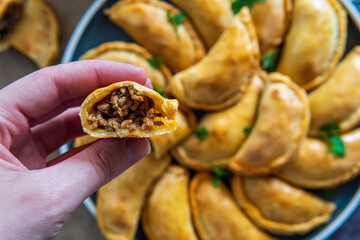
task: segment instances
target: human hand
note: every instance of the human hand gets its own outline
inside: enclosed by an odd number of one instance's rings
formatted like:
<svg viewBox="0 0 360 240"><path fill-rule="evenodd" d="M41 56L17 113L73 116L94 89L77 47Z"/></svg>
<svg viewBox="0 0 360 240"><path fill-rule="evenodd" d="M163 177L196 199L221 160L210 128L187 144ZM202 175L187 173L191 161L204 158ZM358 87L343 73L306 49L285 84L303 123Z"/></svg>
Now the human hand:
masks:
<svg viewBox="0 0 360 240"><path fill-rule="evenodd" d="M114 62L98 60L90 60L54 66L37 71L17 81L0 91L0 239L51 239L58 233L71 214L83 201L100 187L121 173L151 151L147 139L101 139L88 146L73 149L46 164L46 156L71 139L82 134L78 107L88 94L97 88L105 86L118 81L131 80L151 88L151 82L147 78L144 70L130 65Z"/></svg>

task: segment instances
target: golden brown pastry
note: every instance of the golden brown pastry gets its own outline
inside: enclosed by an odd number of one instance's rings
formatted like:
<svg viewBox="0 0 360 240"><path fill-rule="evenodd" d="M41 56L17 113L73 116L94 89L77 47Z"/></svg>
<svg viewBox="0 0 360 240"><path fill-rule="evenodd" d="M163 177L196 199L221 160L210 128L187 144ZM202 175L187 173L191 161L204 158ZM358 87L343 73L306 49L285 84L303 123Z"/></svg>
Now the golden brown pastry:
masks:
<svg viewBox="0 0 360 240"><path fill-rule="evenodd" d="M58 36L59 38L59 29L56 17L51 9L41 0L28 0L26 7L24 16L15 29L11 37L11 45L16 49L35 62L40 67L45 67L53 64L58 53L59 43Z"/></svg>
<svg viewBox="0 0 360 240"><path fill-rule="evenodd" d="M342 132L352 128L358 124L360 120L360 46L356 46L337 67L329 80L309 95L310 108L311 112L311 116L310 135L318 135L319 128L328 123L335 123L339 125Z"/></svg>
<svg viewBox="0 0 360 240"><path fill-rule="evenodd" d="M229 240L241 239L246 240L269 240L273 238L260 230L248 219L236 204L225 185L221 183L219 186L215 186L211 183L212 175L204 173L198 173L192 179L190 187L190 195L191 205L195 227L201 240L210 240L214 239Z"/></svg>
<svg viewBox="0 0 360 240"><path fill-rule="evenodd" d="M345 145L346 153L344 157L335 157L333 153L329 151L328 147L324 141L318 139L312 138L305 139L300 146L298 154L291 159L288 163L281 167L277 173L278 176L295 185L312 189L321 188L327 188L334 187L351 179L359 174L360 168L360 129L346 133L340 137Z"/></svg>
<svg viewBox="0 0 360 240"><path fill-rule="evenodd" d="M347 17L345 12L336 0L296 0L294 3L294 12L291 26L285 41L284 47L280 59L277 71L288 76L295 82L307 90L314 88L323 82L327 79L342 56L345 48L347 32Z"/></svg>
<svg viewBox="0 0 360 240"><path fill-rule="evenodd" d="M255 178L236 176L231 180L231 186L236 200L241 207L255 224L266 230L275 234L288 235L305 234L329 221L332 213L335 209L335 204L323 200L314 195L303 190L292 186L274 177Z"/></svg>
<svg viewBox="0 0 360 240"><path fill-rule="evenodd" d="M232 0L193 0L189 1L179 0L171 0L171 2L175 3L180 9L184 10L186 14L192 21L194 25L200 34L206 45L209 50L218 38L231 22L233 17L233 13L230 6L231 6Z"/></svg>
<svg viewBox="0 0 360 240"><path fill-rule="evenodd" d="M112 240L133 240L135 235L142 207L145 201L145 197L154 181L159 177L170 163L170 157L166 155L159 159L155 159L153 155L148 155L126 171L121 175L114 179L109 183L102 187L97 193L97 219L101 230L107 239Z"/></svg>
<svg viewBox="0 0 360 240"><path fill-rule="evenodd" d="M24 2L21 0L0 0L0 51L2 51L8 48L10 44L9 41L11 33L13 30L15 26L21 19L23 15L24 7Z"/></svg>
<svg viewBox="0 0 360 240"><path fill-rule="evenodd" d="M263 81L259 76L255 75L251 81L250 85L243 98L238 103L231 107L222 111L208 114L203 117L197 127L198 129L205 128L209 135L203 139L199 138L195 133L192 134L184 141L172 151L177 161L191 168L200 170L203 169L208 169L212 167L227 167L230 160L236 154L247 135L244 131L245 128L252 126L255 118L258 102L264 85Z"/></svg>
<svg viewBox="0 0 360 240"><path fill-rule="evenodd" d="M136 44L118 41L115 42L110 42L104 43L97 47L88 51L80 57L81 60L90 59L97 59L117 61L134 65L135 66L143 68L146 71L147 75L151 80L154 87L160 88L165 90L172 76L168 68L163 64L162 64L156 69L148 62L155 57L145 49L140 46Z"/></svg>
<svg viewBox="0 0 360 240"><path fill-rule="evenodd" d="M85 132L94 137L108 138L115 137L148 137L171 132L176 129L176 114L178 106L177 100L171 100L163 98L160 94L146 87L131 81L122 81L96 90L89 95L82 104L80 110L80 116L82 125Z"/></svg>
<svg viewBox="0 0 360 240"><path fill-rule="evenodd" d="M145 204L142 216L142 225L148 239L151 240L161 239L172 240L198 240L192 222L188 191L189 173L186 169L178 166L170 166L168 169L154 187L151 192Z"/></svg>
<svg viewBox="0 0 360 240"><path fill-rule="evenodd" d="M221 110L234 104L241 98L248 87L251 78L257 71L259 64L259 50L254 26L251 17L249 9L244 6L238 15L234 17L232 22L218 40L206 56L200 62L189 68L176 74L170 84L170 92L180 101L191 107L204 110Z"/></svg>
<svg viewBox="0 0 360 240"><path fill-rule="evenodd" d="M295 84L287 77L278 73L269 74L268 80L259 105L257 119L248 137L234 158L232 158L229 164L231 170L247 175L267 174L287 162L292 155L298 148L301 142L307 134L310 118L308 102L307 96L305 91Z"/></svg>
<svg viewBox="0 0 360 240"><path fill-rule="evenodd" d="M88 135L86 135L84 136L78 137L74 139L73 147L79 147L93 142L97 140L98 140L98 138L92 137Z"/></svg>
<svg viewBox="0 0 360 240"><path fill-rule="evenodd" d="M291 18L292 8L292 4L291 0L267 0L263 2L256 2L251 8L251 13L255 26L258 39L259 39L260 51L262 55L271 53L279 47L283 41L286 32Z"/></svg>
<svg viewBox="0 0 360 240"><path fill-rule="evenodd" d="M122 28L139 43L155 55L163 58L166 64L175 72L182 70L189 67L201 59L205 53L204 46L190 23L186 18L175 28L169 21L170 15L175 16L181 12L171 5L157 0L124 0L117 3L104 12L109 16L110 20Z"/></svg>

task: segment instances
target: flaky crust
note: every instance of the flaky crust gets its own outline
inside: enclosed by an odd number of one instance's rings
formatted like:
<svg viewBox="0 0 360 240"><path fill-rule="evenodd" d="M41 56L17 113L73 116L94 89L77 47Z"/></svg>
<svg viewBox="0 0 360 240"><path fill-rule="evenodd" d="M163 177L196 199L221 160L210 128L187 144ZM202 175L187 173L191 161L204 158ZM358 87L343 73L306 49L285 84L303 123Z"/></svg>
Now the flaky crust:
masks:
<svg viewBox="0 0 360 240"><path fill-rule="evenodd" d="M163 98L160 94L146 87L131 81L124 81L122 82L115 83L106 87L97 89L88 96L82 104L80 110L80 117L84 132L88 133L91 136L101 138L127 137L136 138L140 138L149 137L174 131L176 128L176 114L178 106L178 103L176 99L171 100ZM114 132L110 132L103 129L96 129L92 130L89 123L87 119L89 115L93 109L95 104L99 102L107 96L114 90L124 87L131 87L135 88L137 94L146 96L150 98L154 101L154 108L159 111L163 116L156 120L161 120L164 124L160 126L154 126L152 129L146 130L137 129L131 132L127 129L119 129Z"/></svg>

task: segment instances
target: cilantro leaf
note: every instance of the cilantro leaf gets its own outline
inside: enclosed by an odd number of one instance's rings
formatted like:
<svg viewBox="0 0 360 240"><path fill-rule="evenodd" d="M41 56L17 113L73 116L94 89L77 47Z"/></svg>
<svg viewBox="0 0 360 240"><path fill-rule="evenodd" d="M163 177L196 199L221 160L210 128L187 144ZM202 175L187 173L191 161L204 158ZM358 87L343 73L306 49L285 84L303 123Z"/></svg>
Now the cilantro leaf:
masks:
<svg viewBox="0 0 360 240"><path fill-rule="evenodd" d="M159 57L155 57L151 59L147 59L148 63L155 69L158 69L161 64L163 64L163 59Z"/></svg>
<svg viewBox="0 0 360 240"><path fill-rule="evenodd" d="M232 172L228 169L225 169L213 167L212 169L211 167L211 169L216 176L220 178L228 178L232 176Z"/></svg>
<svg viewBox="0 0 360 240"><path fill-rule="evenodd" d="M251 126L247 126L249 127L245 127L243 130L243 131L245 134L249 134L251 132L252 128Z"/></svg>
<svg viewBox="0 0 360 240"><path fill-rule="evenodd" d="M334 155L334 156L339 157L344 157L346 152L344 143L340 137L336 136L331 136L330 139L331 145L331 149Z"/></svg>
<svg viewBox="0 0 360 240"><path fill-rule="evenodd" d="M346 151L344 142L342 140L338 135L341 129L340 128L337 124L333 123L327 123L320 127L319 130L320 134L325 141L329 149L333 154L336 157L343 157L346 155Z"/></svg>
<svg viewBox="0 0 360 240"><path fill-rule="evenodd" d="M178 28L179 26L183 21L185 17L184 13L182 12L181 12L178 14L174 14L170 12L167 12L167 17L170 24L172 24L176 32L176 33L178 37Z"/></svg>
<svg viewBox="0 0 360 240"><path fill-rule="evenodd" d="M334 123L327 123L323 125L322 125L319 130L321 132L326 132L332 134L336 134L341 130L338 124Z"/></svg>
<svg viewBox="0 0 360 240"><path fill-rule="evenodd" d="M162 96L166 98L167 96L164 90L164 89L161 88L156 86L153 86L153 90L157 92Z"/></svg>
<svg viewBox="0 0 360 240"><path fill-rule="evenodd" d="M209 135L209 133L205 127L202 127L198 129L194 132L197 137L199 140L203 140L207 138Z"/></svg>
<svg viewBox="0 0 360 240"><path fill-rule="evenodd" d="M221 182L222 182L220 178L215 177L211 179L211 184L216 187L220 186Z"/></svg>
<svg viewBox="0 0 360 240"><path fill-rule="evenodd" d="M234 14L237 14L240 10L241 8L245 6L250 7L256 3L257 2L264 2L267 0L236 0L231 3L231 8Z"/></svg>
<svg viewBox="0 0 360 240"><path fill-rule="evenodd" d="M262 67L269 72L273 72L277 69L276 68L280 54L280 49L278 49L272 53L264 55L262 59Z"/></svg>

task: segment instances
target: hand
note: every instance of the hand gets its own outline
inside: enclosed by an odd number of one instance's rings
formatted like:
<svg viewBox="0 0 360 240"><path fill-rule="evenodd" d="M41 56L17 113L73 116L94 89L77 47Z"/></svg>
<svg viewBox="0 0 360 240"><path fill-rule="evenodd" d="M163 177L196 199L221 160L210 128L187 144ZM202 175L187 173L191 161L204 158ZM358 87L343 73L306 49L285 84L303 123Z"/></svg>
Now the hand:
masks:
<svg viewBox="0 0 360 240"><path fill-rule="evenodd" d="M99 188L121 173L151 151L147 139L101 139L90 145L71 150L46 164L46 156L68 141L83 134L79 116L79 106L88 94L94 90L112 83L127 80L134 81L151 88L151 82L147 78L144 70L130 65L109 61L92 60L70 63L46 68L33 73L0 90L0 239L51 239L58 233L73 211L89 196Z"/></svg>

